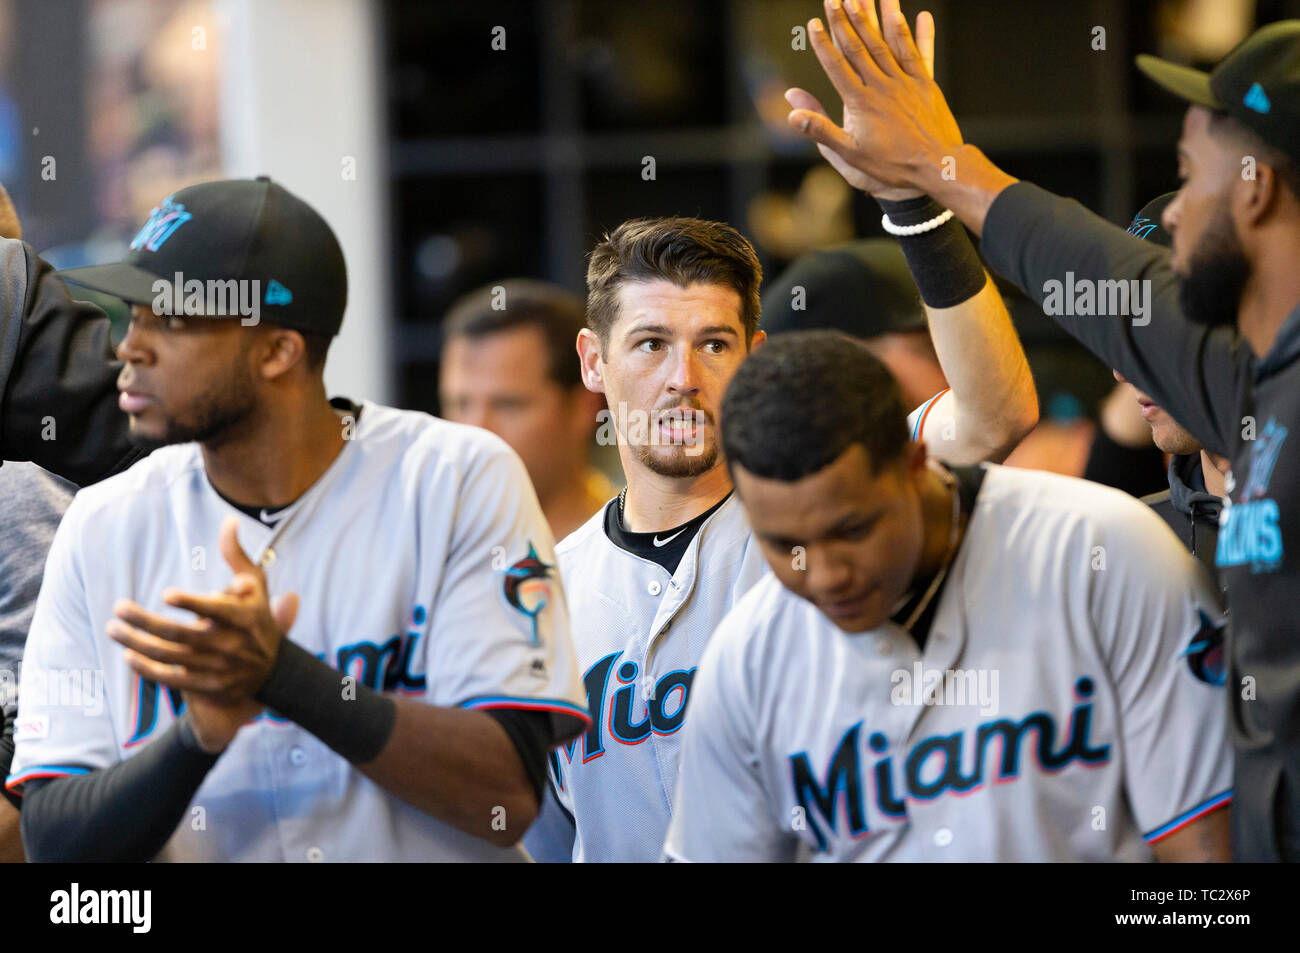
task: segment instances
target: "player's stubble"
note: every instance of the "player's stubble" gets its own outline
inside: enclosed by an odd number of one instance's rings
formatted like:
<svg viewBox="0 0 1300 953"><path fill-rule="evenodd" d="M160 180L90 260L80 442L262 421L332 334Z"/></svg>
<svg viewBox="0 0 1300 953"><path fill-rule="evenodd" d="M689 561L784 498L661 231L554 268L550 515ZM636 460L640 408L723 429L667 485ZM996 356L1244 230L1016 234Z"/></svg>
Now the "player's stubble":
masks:
<svg viewBox="0 0 1300 953"><path fill-rule="evenodd" d="M706 437L701 443L688 445L684 444L656 445L649 443L634 445L640 463L655 474L670 478L694 478L709 472L718 464L720 456L713 416L696 401L684 401L677 400L669 410L689 408L706 421Z"/></svg>
<svg viewBox="0 0 1300 953"><path fill-rule="evenodd" d="M132 443L147 450L180 443L197 442L213 449L229 440L252 417L257 399L251 371L248 366L247 355L251 343L246 337L226 369L211 376L199 392L189 399L187 408L181 412L163 418L161 433L148 433L141 430L138 422L133 416L129 433Z"/></svg>

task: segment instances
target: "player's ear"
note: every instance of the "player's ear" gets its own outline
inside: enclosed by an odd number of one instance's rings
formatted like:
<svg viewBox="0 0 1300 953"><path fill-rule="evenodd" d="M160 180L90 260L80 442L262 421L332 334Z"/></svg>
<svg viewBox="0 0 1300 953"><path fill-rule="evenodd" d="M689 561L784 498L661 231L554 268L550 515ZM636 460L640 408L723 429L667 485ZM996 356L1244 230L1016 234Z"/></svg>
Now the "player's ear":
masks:
<svg viewBox="0 0 1300 953"><path fill-rule="evenodd" d="M1257 162L1252 158L1253 175L1239 175L1233 191L1233 211L1239 216L1241 224L1249 228L1257 228L1269 212L1277 207L1284 187L1275 167L1264 161Z"/></svg>
<svg viewBox="0 0 1300 953"><path fill-rule="evenodd" d="M307 353L304 337L299 333L285 328L268 328L264 326L265 333L258 349L259 370L263 379L268 381L280 377L298 364L306 365Z"/></svg>
<svg viewBox="0 0 1300 953"><path fill-rule="evenodd" d="M749 349L751 353L765 343L767 336L765 330L756 330L750 342Z"/></svg>
<svg viewBox="0 0 1300 953"><path fill-rule="evenodd" d="M576 348L581 364L583 385L591 392L602 394L606 392L603 380L600 343L596 334L588 328L583 328L577 337Z"/></svg>

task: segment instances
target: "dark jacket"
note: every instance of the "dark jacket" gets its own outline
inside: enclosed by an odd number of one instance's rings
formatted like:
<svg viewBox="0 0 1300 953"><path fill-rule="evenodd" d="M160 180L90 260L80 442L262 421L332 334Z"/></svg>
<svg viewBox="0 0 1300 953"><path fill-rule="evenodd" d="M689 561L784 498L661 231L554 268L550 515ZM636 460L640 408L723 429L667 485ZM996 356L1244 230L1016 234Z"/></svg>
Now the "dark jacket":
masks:
<svg viewBox="0 0 1300 953"><path fill-rule="evenodd" d="M1226 690L1236 757L1232 817L1234 858L1249 860L1300 859L1300 543L1300 302L1285 321L1270 352L1258 359L1233 325L1211 327L1195 324L1182 313L1168 251L1125 233L1075 203L1023 182L1002 191L987 213L981 247L989 263L1038 302L1074 281L1149 281L1147 324L1135 325L1132 318L1057 313L1052 316L1061 326L1155 400L1208 449L1232 461L1226 480L1229 497L1217 542L1216 566L1232 598Z"/></svg>
<svg viewBox="0 0 1300 953"><path fill-rule="evenodd" d="M126 468L144 454L128 440L128 418L117 406L116 378L122 365L113 358L108 317L95 306L73 300L53 269L24 242L0 238L0 460L31 461L81 487Z"/></svg>
<svg viewBox="0 0 1300 953"><path fill-rule="evenodd" d="M1167 523L1193 555L1206 566L1212 576L1216 575L1215 556L1220 514L1223 501L1206 489L1202 467L1202 456L1198 453L1186 455L1172 455L1168 469L1168 490L1141 498Z"/></svg>

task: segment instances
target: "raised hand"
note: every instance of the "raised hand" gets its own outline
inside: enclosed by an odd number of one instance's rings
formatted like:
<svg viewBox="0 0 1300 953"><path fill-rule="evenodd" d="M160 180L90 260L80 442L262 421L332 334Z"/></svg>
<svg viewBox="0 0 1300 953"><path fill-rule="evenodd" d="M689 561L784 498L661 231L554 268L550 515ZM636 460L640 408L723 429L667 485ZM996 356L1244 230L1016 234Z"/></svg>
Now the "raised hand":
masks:
<svg viewBox="0 0 1300 953"><path fill-rule="evenodd" d="M827 27L814 18L808 25L814 51L843 102L843 126L836 125L813 96L802 89L791 89L786 95L793 108L787 121L819 146L820 151L851 184L884 198L904 198L920 194L943 170L945 157L954 156L963 144L960 130L933 76L934 20L926 13L918 17L917 32L920 46L914 41L897 0L881 0L880 18L876 17L873 0L826 0Z"/></svg>
<svg viewBox="0 0 1300 953"><path fill-rule="evenodd" d="M889 187L856 168L825 144L817 141L816 146L824 159L853 187L883 199L900 200L915 197L923 193L915 189ZM926 10L918 14L916 24L916 42L928 75L934 76L935 25L932 15ZM787 90L784 97L793 109L820 115L830 122L829 115L816 96L798 87ZM850 23L865 18L872 28L879 29L874 0L867 0L864 8L856 3L848 11ZM851 136L855 126L853 116L844 108L841 125ZM884 32L887 39L898 36L898 31L891 27Z"/></svg>

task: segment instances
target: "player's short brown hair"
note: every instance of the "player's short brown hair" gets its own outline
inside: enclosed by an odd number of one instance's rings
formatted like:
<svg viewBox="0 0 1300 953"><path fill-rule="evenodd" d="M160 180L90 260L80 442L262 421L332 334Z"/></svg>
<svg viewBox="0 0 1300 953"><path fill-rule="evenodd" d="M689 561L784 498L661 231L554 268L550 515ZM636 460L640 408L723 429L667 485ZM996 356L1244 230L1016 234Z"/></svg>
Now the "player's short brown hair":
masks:
<svg viewBox="0 0 1300 953"><path fill-rule="evenodd" d="M605 235L589 255L587 275L588 296L586 314L587 325L600 339L602 353L607 349L610 331L619 314L618 291L624 282L666 280L682 288L692 283L723 285L737 291L741 302L741 319L747 346L757 329L760 313L761 264L751 243L726 223L683 217L630 219Z"/></svg>

